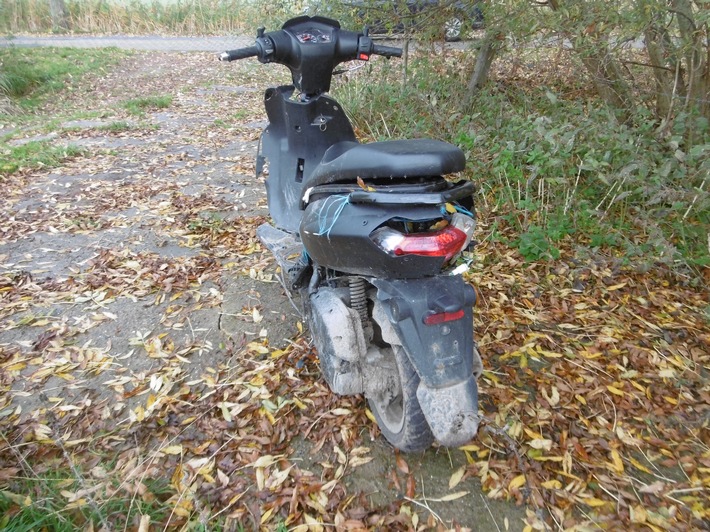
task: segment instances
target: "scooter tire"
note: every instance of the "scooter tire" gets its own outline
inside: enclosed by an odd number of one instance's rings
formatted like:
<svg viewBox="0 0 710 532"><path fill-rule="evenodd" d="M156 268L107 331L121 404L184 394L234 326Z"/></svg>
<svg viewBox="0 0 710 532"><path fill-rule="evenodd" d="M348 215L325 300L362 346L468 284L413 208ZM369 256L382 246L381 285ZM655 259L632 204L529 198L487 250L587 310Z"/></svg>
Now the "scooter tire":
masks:
<svg viewBox="0 0 710 532"><path fill-rule="evenodd" d="M399 381L397 390L386 390L374 397L368 397L369 406L385 439L396 448L405 452L418 452L429 448L434 441L434 437L423 413L416 394L420 380L403 347L398 345L392 345L392 355L396 364Z"/></svg>

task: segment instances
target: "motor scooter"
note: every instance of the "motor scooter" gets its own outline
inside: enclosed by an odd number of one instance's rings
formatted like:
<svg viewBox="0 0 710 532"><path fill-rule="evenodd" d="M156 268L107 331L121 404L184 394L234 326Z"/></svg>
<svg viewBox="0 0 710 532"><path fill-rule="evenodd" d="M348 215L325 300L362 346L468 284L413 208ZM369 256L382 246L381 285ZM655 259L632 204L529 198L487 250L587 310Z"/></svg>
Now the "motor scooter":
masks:
<svg viewBox="0 0 710 532"><path fill-rule="evenodd" d="M257 156L257 175L269 174L265 180L271 224L265 223L256 230L260 240L276 257L286 289L300 297L303 314L317 350L322 374L334 394L364 394L384 437L402 452L427 449L435 440L446 446L461 446L476 435L479 423L477 379L483 368L473 334L473 308L477 294L455 267L456 258L469 247L475 226L473 199L476 185L466 180L454 181L445 177L465 169L465 156L458 147L438 140L420 139L360 143L341 105L328 95L335 67L347 61L367 61L372 56L401 57L402 49L376 44L365 29L361 32L345 31L336 20L304 16L288 20L278 32L259 28L254 46L223 52L219 59L226 61L255 57L262 63L277 63L291 69L292 85L268 88L263 97L269 124L262 133Z"/></svg>

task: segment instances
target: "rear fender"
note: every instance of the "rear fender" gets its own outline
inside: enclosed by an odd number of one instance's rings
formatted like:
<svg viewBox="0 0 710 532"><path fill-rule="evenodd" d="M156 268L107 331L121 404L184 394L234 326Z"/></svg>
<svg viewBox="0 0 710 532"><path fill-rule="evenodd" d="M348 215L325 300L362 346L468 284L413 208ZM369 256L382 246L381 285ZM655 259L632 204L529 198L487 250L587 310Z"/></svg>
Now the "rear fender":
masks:
<svg viewBox="0 0 710 532"><path fill-rule="evenodd" d="M375 279L371 282L377 289L377 300L381 307L378 312L385 315L391 328L381 326L384 335L393 336L397 338L382 338L387 342L403 345L422 382L429 388L439 388L463 382L471 375L480 373L480 365L473 339L473 315L472 308L476 298L474 289L459 276L439 276L425 278L401 280L393 279ZM426 316L443 312L454 314L463 310L463 318L434 325L428 325L423 322Z"/></svg>
<svg viewBox="0 0 710 532"><path fill-rule="evenodd" d="M482 370L481 359L473 339L472 305L475 301L475 290L458 276L443 276L411 280L373 280L378 290L372 317L380 327L382 338L386 343L402 345L420 379L416 397L433 434L440 443L449 447L460 446L471 440L477 433L479 423L476 379ZM427 325L424 320L428 316L444 312L456 315L463 309L462 318L433 325Z"/></svg>

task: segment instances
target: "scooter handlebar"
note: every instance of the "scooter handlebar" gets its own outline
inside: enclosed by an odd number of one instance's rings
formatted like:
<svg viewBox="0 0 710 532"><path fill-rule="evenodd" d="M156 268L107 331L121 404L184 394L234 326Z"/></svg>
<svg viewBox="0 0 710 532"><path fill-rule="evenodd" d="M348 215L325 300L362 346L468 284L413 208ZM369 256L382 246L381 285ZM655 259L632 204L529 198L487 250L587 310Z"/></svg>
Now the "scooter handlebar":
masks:
<svg viewBox="0 0 710 532"><path fill-rule="evenodd" d="M403 52L402 48L394 47L384 46L373 44L372 53L374 54L383 56L388 58L391 57L401 57Z"/></svg>
<svg viewBox="0 0 710 532"><path fill-rule="evenodd" d="M248 58L249 57L257 56L259 52L258 48L255 46L252 46L243 48L231 50L223 52L219 55L219 61L231 61Z"/></svg>

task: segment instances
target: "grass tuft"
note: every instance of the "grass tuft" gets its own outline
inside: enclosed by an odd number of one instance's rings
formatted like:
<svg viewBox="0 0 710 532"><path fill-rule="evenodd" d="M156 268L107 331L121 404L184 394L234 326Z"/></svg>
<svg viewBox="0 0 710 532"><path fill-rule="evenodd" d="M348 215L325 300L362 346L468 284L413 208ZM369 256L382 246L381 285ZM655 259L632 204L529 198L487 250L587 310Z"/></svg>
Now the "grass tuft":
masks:
<svg viewBox="0 0 710 532"><path fill-rule="evenodd" d="M147 111L162 109L167 108L172 104L172 96L168 95L159 96L155 95L145 97L137 98L126 101L123 105L132 115L141 116Z"/></svg>
<svg viewBox="0 0 710 532"><path fill-rule="evenodd" d="M61 146L52 145L49 141L31 141L21 145L9 148L4 150L0 147L0 176L7 176L25 168L29 169L33 169L45 167L57 167L65 161L86 154L85 150L75 145Z"/></svg>

